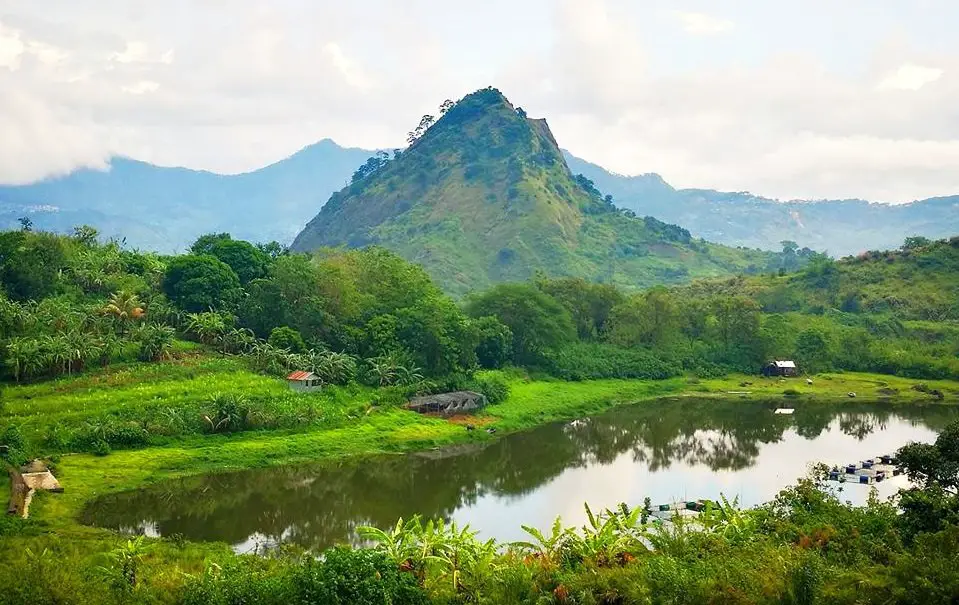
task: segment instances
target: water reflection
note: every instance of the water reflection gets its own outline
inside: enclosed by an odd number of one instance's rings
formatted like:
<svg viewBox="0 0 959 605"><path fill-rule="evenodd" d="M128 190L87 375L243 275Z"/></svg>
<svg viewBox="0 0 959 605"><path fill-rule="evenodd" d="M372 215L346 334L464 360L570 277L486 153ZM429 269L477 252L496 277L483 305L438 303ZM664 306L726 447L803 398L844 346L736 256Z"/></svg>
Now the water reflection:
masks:
<svg viewBox="0 0 959 605"><path fill-rule="evenodd" d="M935 432L959 415L959 409L945 406L884 407L876 404L832 406L821 404L798 406L794 415L774 415L768 405L672 400L621 408L600 416L546 427L491 442L405 456L388 456L320 465L304 465L189 478L99 499L83 513L85 523L162 535L180 534L191 539L227 541L246 551L257 542L291 541L315 549L355 538L355 527L368 524L386 526L417 513L456 519L499 539L519 538L519 523L545 526L559 513L569 522L577 522L584 500L596 506L611 506L622 500L637 505L647 494L656 502L674 498L716 497L720 491L748 505L764 501L805 473L810 462L843 463L891 451L911 440L933 440ZM844 488L855 498L864 499L867 490Z"/></svg>

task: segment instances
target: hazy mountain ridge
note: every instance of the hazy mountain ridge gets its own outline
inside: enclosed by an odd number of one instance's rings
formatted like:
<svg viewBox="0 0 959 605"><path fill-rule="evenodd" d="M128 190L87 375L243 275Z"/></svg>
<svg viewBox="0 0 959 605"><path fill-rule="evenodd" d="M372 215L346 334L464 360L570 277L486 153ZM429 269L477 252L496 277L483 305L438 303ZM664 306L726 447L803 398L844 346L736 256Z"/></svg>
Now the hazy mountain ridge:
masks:
<svg viewBox="0 0 959 605"><path fill-rule="evenodd" d="M783 202L744 192L725 192L709 189L674 189L657 174L626 176L616 174L564 151L567 162L573 171L582 173L594 181L599 189L614 196L616 206L683 225L695 235L719 243L778 250L780 240L787 240L835 255L855 254L868 250L897 248L908 236L921 235L932 238L943 238L959 233L959 196L936 197L898 205L883 204L854 199L838 200L792 200Z"/></svg>
<svg viewBox="0 0 959 605"><path fill-rule="evenodd" d="M200 234L215 231L228 231L238 237L258 241L277 240L287 244L331 191L348 182L350 175L372 152L366 150L345 148L325 139L275 163L251 172L227 175L175 167L161 167L127 158L112 158L108 171L85 169L27 186L0 186L0 227L15 227L18 216L29 216L39 228L63 231L82 223L94 224L107 236L122 235L135 246L164 251L183 249Z"/></svg>

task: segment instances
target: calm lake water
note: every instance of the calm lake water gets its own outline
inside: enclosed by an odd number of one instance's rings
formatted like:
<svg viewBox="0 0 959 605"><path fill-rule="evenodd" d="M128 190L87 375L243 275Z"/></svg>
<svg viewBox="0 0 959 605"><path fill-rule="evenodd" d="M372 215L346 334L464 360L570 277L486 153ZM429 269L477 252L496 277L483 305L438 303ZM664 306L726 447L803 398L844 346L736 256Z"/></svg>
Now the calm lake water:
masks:
<svg viewBox="0 0 959 605"><path fill-rule="evenodd" d="M318 550L340 542L356 542L355 528L360 525L390 526L401 516L445 517L501 540L523 539L520 523L546 529L558 514L568 524L584 523L584 501L596 511L623 502L636 506L648 495L654 504L700 498L737 497L743 507L763 503L807 473L812 463L844 464L892 452L910 441L934 441L937 431L959 415L959 408L944 406L886 406L881 404L797 405L794 415L774 415L769 405L742 402L726 403L674 400L623 407L605 414L568 423L555 424L487 443L403 456L385 456L325 465L304 465L198 477L162 483L146 489L107 496L91 504L82 515L85 523L152 535L181 535L189 539L226 541L244 553L285 540ZM840 497L859 505L868 498L869 486L844 484ZM902 476L875 485L884 498L907 484Z"/></svg>

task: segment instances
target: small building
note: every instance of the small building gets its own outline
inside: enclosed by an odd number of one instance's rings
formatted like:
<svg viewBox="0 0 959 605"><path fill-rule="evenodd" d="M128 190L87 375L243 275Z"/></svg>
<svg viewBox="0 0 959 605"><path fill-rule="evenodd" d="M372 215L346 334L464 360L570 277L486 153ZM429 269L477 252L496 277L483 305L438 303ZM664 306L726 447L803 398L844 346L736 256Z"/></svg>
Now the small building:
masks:
<svg viewBox="0 0 959 605"><path fill-rule="evenodd" d="M488 402L486 396L480 393L469 391L459 391L411 398L406 408L421 413L436 413L446 416L468 413L485 407Z"/></svg>
<svg viewBox="0 0 959 605"><path fill-rule="evenodd" d="M322 379L312 372L306 371L294 371L288 375L286 379L291 389L298 392L305 392L322 389L323 384Z"/></svg>
<svg viewBox="0 0 959 605"><path fill-rule="evenodd" d="M798 369L794 361L788 360L778 360L767 363L762 370L762 375L767 377L782 376L786 377L798 375Z"/></svg>

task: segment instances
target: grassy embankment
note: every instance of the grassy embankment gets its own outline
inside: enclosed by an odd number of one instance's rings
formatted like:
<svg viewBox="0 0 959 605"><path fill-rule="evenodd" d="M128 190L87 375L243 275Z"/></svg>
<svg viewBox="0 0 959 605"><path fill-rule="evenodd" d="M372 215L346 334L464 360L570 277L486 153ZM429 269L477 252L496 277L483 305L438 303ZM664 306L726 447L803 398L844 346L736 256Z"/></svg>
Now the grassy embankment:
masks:
<svg viewBox="0 0 959 605"><path fill-rule="evenodd" d="M466 432L461 424L419 415L386 405L376 406L377 390L360 387L332 389L322 393L303 395L290 393L283 381L251 373L232 361L196 359L175 364L138 365L33 385L9 387L2 392L5 405L0 421L20 425L25 434L36 440L53 426L91 424L107 416L127 419L143 418L147 425L172 406L197 411L216 393L230 392L243 394L263 416L297 406L312 410L299 426L285 426L228 434L185 433L172 436L158 435L147 448L116 450L107 456L65 455L56 459L55 472L67 489L64 494L38 497L32 510L36 518L61 530L84 531L73 521L83 504L104 493L126 490L176 476L369 454L406 452L495 437L483 431ZM886 400L903 403L935 400L929 394L912 389L918 381L889 376L848 373L818 376L810 386L805 379L771 380L740 376L705 380L679 378L661 381L600 380L585 382L565 382L512 376L510 398L483 411L482 425L496 427L499 434L523 430L552 421L600 412L616 405L661 397L692 397L783 401L786 406L798 401L836 401L855 391L858 401ZM926 381L928 388L942 390L947 400L959 399L959 383Z"/></svg>

